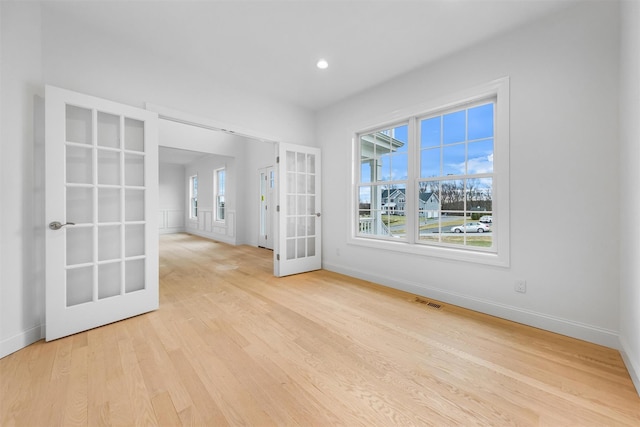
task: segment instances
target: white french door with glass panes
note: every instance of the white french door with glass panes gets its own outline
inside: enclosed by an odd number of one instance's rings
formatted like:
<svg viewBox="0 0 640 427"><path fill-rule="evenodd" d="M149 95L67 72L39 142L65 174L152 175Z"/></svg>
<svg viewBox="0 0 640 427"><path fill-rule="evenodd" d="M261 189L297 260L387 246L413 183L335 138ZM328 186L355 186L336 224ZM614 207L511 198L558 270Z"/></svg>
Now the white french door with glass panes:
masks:
<svg viewBox="0 0 640 427"><path fill-rule="evenodd" d="M158 305L157 168L158 164L157 137L158 117L155 113L47 85L46 90L46 234L46 341L59 338L157 309Z"/></svg>
<svg viewBox="0 0 640 427"><path fill-rule="evenodd" d="M274 275L283 276L321 269L321 166L320 149L311 147L283 143L279 143L277 167L278 179L278 236L274 253Z"/></svg>

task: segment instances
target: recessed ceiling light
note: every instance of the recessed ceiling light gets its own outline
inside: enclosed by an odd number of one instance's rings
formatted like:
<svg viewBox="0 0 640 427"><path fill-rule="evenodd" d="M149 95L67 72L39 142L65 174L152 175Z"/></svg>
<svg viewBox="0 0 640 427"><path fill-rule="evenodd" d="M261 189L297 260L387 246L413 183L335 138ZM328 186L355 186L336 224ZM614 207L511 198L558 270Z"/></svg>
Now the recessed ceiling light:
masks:
<svg viewBox="0 0 640 427"><path fill-rule="evenodd" d="M317 67L320 69L324 69L328 68L328 62L324 59L319 59L317 63Z"/></svg>

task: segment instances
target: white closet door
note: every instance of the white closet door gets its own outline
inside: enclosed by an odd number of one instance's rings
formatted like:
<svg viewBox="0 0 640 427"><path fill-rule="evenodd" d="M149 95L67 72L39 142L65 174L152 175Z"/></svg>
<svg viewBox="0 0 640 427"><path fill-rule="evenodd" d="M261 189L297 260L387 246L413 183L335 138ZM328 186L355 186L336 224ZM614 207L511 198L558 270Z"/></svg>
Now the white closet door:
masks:
<svg viewBox="0 0 640 427"><path fill-rule="evenodd" d="M158 117L155 113L47 85L45 94L46 122L46 341L93 328L157 309L159 300L158 287L157 175L158 155L157 141Z"/></svg>

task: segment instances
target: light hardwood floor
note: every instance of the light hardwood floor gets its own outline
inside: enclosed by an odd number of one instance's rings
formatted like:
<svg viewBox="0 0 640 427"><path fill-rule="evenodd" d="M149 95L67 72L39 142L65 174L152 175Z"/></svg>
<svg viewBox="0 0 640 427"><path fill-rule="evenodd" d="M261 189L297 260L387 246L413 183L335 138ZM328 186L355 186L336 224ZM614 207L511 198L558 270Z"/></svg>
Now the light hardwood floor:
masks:
<svg viewBox="0 0 640 427"><path fill-rule="evenodd" d="M281 279L272 277L272 252L247 246L234 247L183 234L161 237L161 306L157 311L48 343L41 341L0 360L1 426L143 425L362 426L456 425L589 426L640 426L640 400L617 351L444 304L439 309L427 303L432 301L323 270Z"/></svg>

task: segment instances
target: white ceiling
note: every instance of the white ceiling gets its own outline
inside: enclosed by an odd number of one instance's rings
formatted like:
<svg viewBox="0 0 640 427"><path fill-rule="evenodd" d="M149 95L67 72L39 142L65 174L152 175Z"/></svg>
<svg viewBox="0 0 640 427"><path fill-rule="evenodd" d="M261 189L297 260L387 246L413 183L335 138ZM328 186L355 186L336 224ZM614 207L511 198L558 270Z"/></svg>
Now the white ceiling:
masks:
<svg viewBox="0 0 640 427"><path fill-rule="evenodd" d="M172 61L180 61L189 67L196 67L217 81L314 110L320 109L342 99L428 63L556 11L571 4L573 0L433 0L341 1L327 0L269 1L213 1L63 1L49 0L44 5L116 39ZM319 57L325 57L330 63L328 70L318 70L315 65Z"/></svg>

